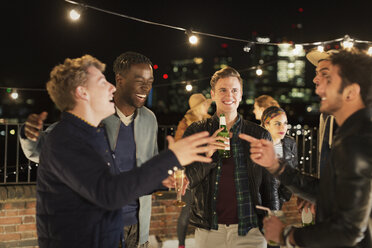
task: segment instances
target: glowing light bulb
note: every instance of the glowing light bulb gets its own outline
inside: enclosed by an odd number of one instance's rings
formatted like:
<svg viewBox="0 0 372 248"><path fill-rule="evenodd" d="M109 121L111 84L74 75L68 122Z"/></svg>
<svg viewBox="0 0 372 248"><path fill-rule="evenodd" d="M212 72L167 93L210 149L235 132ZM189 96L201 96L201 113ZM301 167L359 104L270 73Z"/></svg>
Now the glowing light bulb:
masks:
<svg viewBox="0 0 372 248"><path fill-rule="evenodd" d="M256 75L259 76L261 76L263 73L262 69L258 68L256 71Z"/></svg>
<svg viewBox="0 0 372 248"><path fill-rule="evenodd" d="M370 46L367 52L368 55L372 56L372 46Z"/></svg>
<svg viewBox="0 0 372 248"><path fill-rule="evenodd" d="M74 9L72 9L69 13L70 18L74 21L77 21L80 17L81 14L76 10Z"/></svg>
<svg viewBox="0 0 372 248"><path fill-rule="evenodd" d="M194 35L190 35L192 36L189 36L189 42L193 45L197 44L199 39L198 38L198 37Z"/></svg>
<svg viewBox="0 0 372 248"><path fill-rule="evenodd" d="M354 43L352 39L347 35L346 35L343 42L342 43L343 48L346 49L351 49L353 47Z"/></svg>
<svg viewBox="0 0 372 248"><path fill-rule="evenodd" d="M192 86L191 84L187 84L185 88L186 88L186 91L191 91L193 87Z"/></svg>
<svg viewBox="0 0 372 248"><path fill-rule="evenodd" d="M11 96L11 98L15 100L18 99L19 95L17 92L12 92L10 96Z"/></svg>

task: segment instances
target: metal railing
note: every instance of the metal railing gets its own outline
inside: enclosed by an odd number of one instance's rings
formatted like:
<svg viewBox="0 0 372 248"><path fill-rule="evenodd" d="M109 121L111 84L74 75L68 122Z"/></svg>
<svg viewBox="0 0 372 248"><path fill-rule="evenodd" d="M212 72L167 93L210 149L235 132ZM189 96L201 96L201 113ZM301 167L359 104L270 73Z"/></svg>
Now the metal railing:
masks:
<svg viewBox="0 0 372 248"><path fill-rule="evenodd" d="M26 158L21 148L19 140L19 133L21 130L22 124L0 124L0 185L29 184L35 184L38 164L31 161ZM317 144L316 140L317 136L317 129L313 128L305 129L297 125L288 130L288 134L294 138L298 146L299 169L302 173L318 177L317 158ZM174 136L176 126L166 125L159 125L158 138L159 152L167 147L166 135Z"/></svg>

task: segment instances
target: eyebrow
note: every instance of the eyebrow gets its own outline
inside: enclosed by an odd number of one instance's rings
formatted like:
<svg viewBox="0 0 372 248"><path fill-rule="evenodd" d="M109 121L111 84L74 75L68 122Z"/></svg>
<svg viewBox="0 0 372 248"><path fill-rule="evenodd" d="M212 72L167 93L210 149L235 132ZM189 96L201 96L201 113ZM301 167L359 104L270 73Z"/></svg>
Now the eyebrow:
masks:
<svg viewBox="0 0 372 248"><path fill-rule="evenodd" d="M321 72L326 70L329 71L329 68L327 67L323 67L325 68L322 68L317 71L317 69L315 69L315 72Z"/></svg>

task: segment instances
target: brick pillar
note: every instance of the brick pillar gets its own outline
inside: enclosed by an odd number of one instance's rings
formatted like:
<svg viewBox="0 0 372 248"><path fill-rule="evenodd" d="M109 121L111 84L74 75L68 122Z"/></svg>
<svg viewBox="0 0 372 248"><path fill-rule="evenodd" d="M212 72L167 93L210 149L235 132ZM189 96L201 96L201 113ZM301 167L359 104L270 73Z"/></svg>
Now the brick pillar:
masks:
<svg viewBox="0 0 372 248"><path fill-rule="evenodd" d="M36 189L35 185L19 185L15 186L0 186L0 248L7 247L38 247L37 238L35 213L36 215Z"/></svg>

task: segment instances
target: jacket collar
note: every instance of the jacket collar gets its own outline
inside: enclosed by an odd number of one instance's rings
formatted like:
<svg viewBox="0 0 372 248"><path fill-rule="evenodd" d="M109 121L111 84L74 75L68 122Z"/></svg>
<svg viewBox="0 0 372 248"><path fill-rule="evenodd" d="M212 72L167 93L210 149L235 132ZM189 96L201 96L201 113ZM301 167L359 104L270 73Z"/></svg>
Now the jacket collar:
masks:
<svg viewBox="0 0 372 248"><path fill-rule="evenodd" d="M345 133L355 127L356 124L360 123L361 120L369 119L369 121L372 121L372 108L364 108L355 112L345 120L345 122L337 129L336 133L339 134Z"/></svg>

